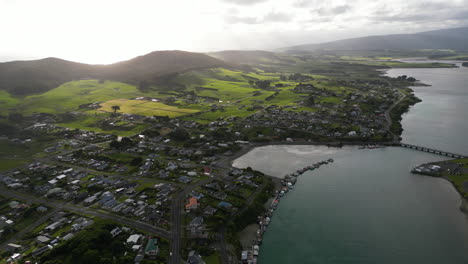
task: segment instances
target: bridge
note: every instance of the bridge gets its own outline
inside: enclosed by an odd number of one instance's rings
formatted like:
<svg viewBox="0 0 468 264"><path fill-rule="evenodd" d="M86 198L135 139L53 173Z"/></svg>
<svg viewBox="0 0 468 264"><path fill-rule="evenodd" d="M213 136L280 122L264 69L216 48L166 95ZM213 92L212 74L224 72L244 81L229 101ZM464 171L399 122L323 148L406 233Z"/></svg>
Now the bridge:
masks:
<svg viewBox="0 0 468 264"><path fill-rule="evenodd" d="M468 157L468 156L465 155L452 153L435 149L414 145L403 143L399 143L400 146L406 148L417 150L421 151L435 154L449 157L456 158L464 158Z"/></svg>

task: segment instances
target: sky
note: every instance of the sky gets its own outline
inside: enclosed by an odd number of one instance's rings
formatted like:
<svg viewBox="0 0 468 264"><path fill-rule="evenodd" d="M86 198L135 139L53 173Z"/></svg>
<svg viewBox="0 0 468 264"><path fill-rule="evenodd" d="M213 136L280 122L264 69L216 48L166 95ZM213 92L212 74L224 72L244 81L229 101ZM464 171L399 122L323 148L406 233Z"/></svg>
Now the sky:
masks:
<svg viewBox="0 0 468 264"><path fill-rule="evenodd" d="M125 60L157 50L182 50L202 52L236 49L255 49L272 50L278 48L302 44L317 43L353 37L402 33L411 33L436 29L468 26L468 0L421 1L417 0L319 0L142 0L0 0L0 61L21 60L54 57L85 63L104 64Z"/></svg>

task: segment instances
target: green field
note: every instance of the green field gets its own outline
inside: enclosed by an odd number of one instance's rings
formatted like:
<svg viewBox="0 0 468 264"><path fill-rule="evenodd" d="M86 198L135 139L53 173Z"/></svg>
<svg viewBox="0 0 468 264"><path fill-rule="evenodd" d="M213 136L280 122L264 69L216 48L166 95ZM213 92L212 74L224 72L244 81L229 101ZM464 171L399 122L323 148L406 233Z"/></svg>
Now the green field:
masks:
<svg viewBox="0 0 468 264"><path fill-rule="evenodd" d="M14 143L7 140L0 140L0 171L8 170L28 163L29 162L34 159L34 155L42 151L48 146L48 144L34 141L27 143Z"/></svg>
<svg viewBox="0 0 468 264"><path fill-rule="evenodd" d="M220 258L218 254L215 254L210 256L204 257L203 256L203 260L208 264L217 264L221 263Z"/></svg>
<svg viewBox="0 0 468 264"><path fill-rule="evenodd" d="M134 135L142 131L147 127L143 124L137 124L127 130L117 129L118 128L112 129L104 129L99 126L98 122L106 119L108 115L89 115L81 117L77 120L70 122L61 123L57 124L57 125L74 129L79 129L98 132L111 134L119 136L129 136Z"/></svg>
<svg viewBox="0 0 468 264"><path fill-rule="evenodd" d="M140 100L118 99L114 99L112 100L106 101L100 104L101 108L89 112L113 112L112 106L118 106L121 108L116 112L123 113L127 113L140 115L147 116L167 116L171 118L177 117L198 112L198 110L190 109L184 109L173 106L166 105L162 103L156 102L146 101Z"/></svg>
<svg viewBox="0 0 468 264"><path fill-rule="evenodd" d="M17 107L17 110L25 114L40 113L60 113L78 110L80 105L89 103L100 102L121 98L128 98L128 99L139 96L143 94L134 86L122 83L107 81L103 83L100 83L96 80L82 80L69 82L47 92L39 95L34 95L26 97Z"/></svg>
<svg viewBox="0 0 468 264"><path fill-rule="evenodd" d="M8 92L4 91L0 91L0 109L1 113L5 113L10 109L14 108L19 102L19 100L18 99L11 96Z"/></svg>

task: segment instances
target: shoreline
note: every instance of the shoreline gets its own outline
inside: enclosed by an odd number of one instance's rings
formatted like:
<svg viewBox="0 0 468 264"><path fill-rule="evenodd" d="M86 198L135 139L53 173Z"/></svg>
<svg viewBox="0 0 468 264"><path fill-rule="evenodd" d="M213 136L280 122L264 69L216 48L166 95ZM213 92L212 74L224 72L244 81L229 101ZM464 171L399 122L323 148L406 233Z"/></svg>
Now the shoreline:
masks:
<svg viewBox="0 0 468 264"><path fill-rule="evenodd" d="M319 169L323 165L335 162L332 158L328 158L328 159L316 162L312 164L302 168L291 171L293 172L288 173L282 178L274 177L264 174L267 177L273 178L273 181L275 185L274 190L274 196L269 198L263 205L263 211L257 217L257 222L253 222L237 233L242 249L242 256L247 256L256 263L259 256L260 246L262 243L263 237L266 232L271 220L273 219L273 213L279 206L281 200L285 197L288 192L292 191L294 186L302 174ZM247 153L254 148L254 146L244 147L243 152ZM283 144L286 145L295 145L293 144Z"/></svg>
<svg viewBox="0 0 468 264"><path fill-rule="evenodd" d="M445 176L441 176L443 177L436 177L442 179L449 182L459 196L461 201L460 206L459 204L459 209L465 216L468 220L468 201L459 190L455 184L448 178ZM434 176L430 176L428 177L432 177ZM423 175L426 176L428 175Z"/></svg>
<svg viewBox="0 0 468 264"><path fill-rule="evenodd" d="M238 151L234 155L226 157L225 161L228 161L230 167L234 167L233 162L240 157L259 147L270 146L279 146L283 145L288 146L299 146L303 145L316 146L325 146L335 148L340 148L344 146L363 146L362 142L339 142L339 146L336 142L332 142L334 145L330 145L331 142L326 142L298 141L300 140L293 142L280 141L264 142L257 142L246 144ZM256 222L253 222L237 233L239 236L239 242L241 243L243 251L248 251L256 245L255 241L257 237L258 230L263 230L262 225ZM451 183L451 184L460 197L461 202L458 208L468 220L468 199L465 199L462 194L452 182L446 177L436 177L441 178ZM280 192L283 187L280 182L284 179L265 174L265 176L273 179L275 183L275 191ZM398 146L397 144L389 142L380 142L379 145L386 146ZM265 213L270 210L271 199L264 205ZM271 219L273 220L273 215L270 215Z"/></svg>
<svg viewBox="0 0 468 264"><path fill-rule="evenodd" d="M389 146L398 146L399 140L379 142L341 142L337 141L329 142L323 142L311 141L299 140L292 142L281 141L259 142L252 142L247 145L243 146L241 150L237 151L229 160L229 166L233 167L232 166L233 162L238 158L248 153L254 149L258 147L280 145L288 145L292 146L297 145L305 145L318 146L316 145L324 146L340 148L342 146L365 145L369 144L373 144ZM458 194L460 198L461 202L457 208L463 213L466 218L468 218L468 199L464 198L461 192L454 183L448 177L442 176L444 177L436 177L441 178L449 182ZM409 111L409 107L419 102L415 102L409 103L407 102L402 104L396 104L399 106L407 106L407 109L401 113L397 112L401 119L397 120L391 117L392 121L397 123L401 126L402 125L401 120L404 112ZM413 92L415 91L411 88L418 86L432 86L421 82L419 82L406 88ZM415 93L414 92L414 97L420 100ZM253 225L259 225L257 224L248 225L251 229ZM251 236L255 237L255 234L251 234ZM400 137L402 131L399 131ZM243 232L247 230L242 230Z"/></svg>
<svg viewBox="0 0 468 264"><path fill-rule="evenodd" d="M232 155L228 156L224 156L218 160L221 163L229 163L222 166L232 167L233 162L238 158L248 153L254 149L258 147L270 146L281 145L287 145L291 146L298 145L323 146L326 146L330 148L341 148L344 146L357 146L368 145L391 146L399 146L400 142L384 141L377 142L359 141L326 141L328 142L312 141L303 140L297 139L299 140L291 142L283 141L254 142L250 142L242 146L243 147Z"/></svg>

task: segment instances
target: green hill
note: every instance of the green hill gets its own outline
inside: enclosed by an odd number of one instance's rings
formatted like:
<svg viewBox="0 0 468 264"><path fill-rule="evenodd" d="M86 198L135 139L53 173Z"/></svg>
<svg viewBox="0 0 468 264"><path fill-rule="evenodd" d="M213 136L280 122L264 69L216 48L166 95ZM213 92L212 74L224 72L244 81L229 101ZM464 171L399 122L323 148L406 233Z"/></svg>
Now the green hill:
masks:
<svg viewBox="0 0 468 264"><path fill-rule="evenodd" d="M118 81L136 85L143 81L149 84L155 83L160 78L166 75L175 74L191 70L211 68L224 65L224 62L204 54L180 51L157 51L130 60L108 65L90 65L67 61L55 58L48 58L39 60L27 61L19 61L0 63L0 90L8 91L11 95L22 95L42 93L57 87L66 82L83 79L100 79Z"/></svg>
<svg viewBox="0 0 468 264"><path fill-rule="evenodd" d="M251 51L239 50L225 50L227 51L212 52L207 54L213 57L230 63L239 64L252 64L269 63L277 61L280 61L280 59L275 53L266 51L258 50Z"/></svg>

